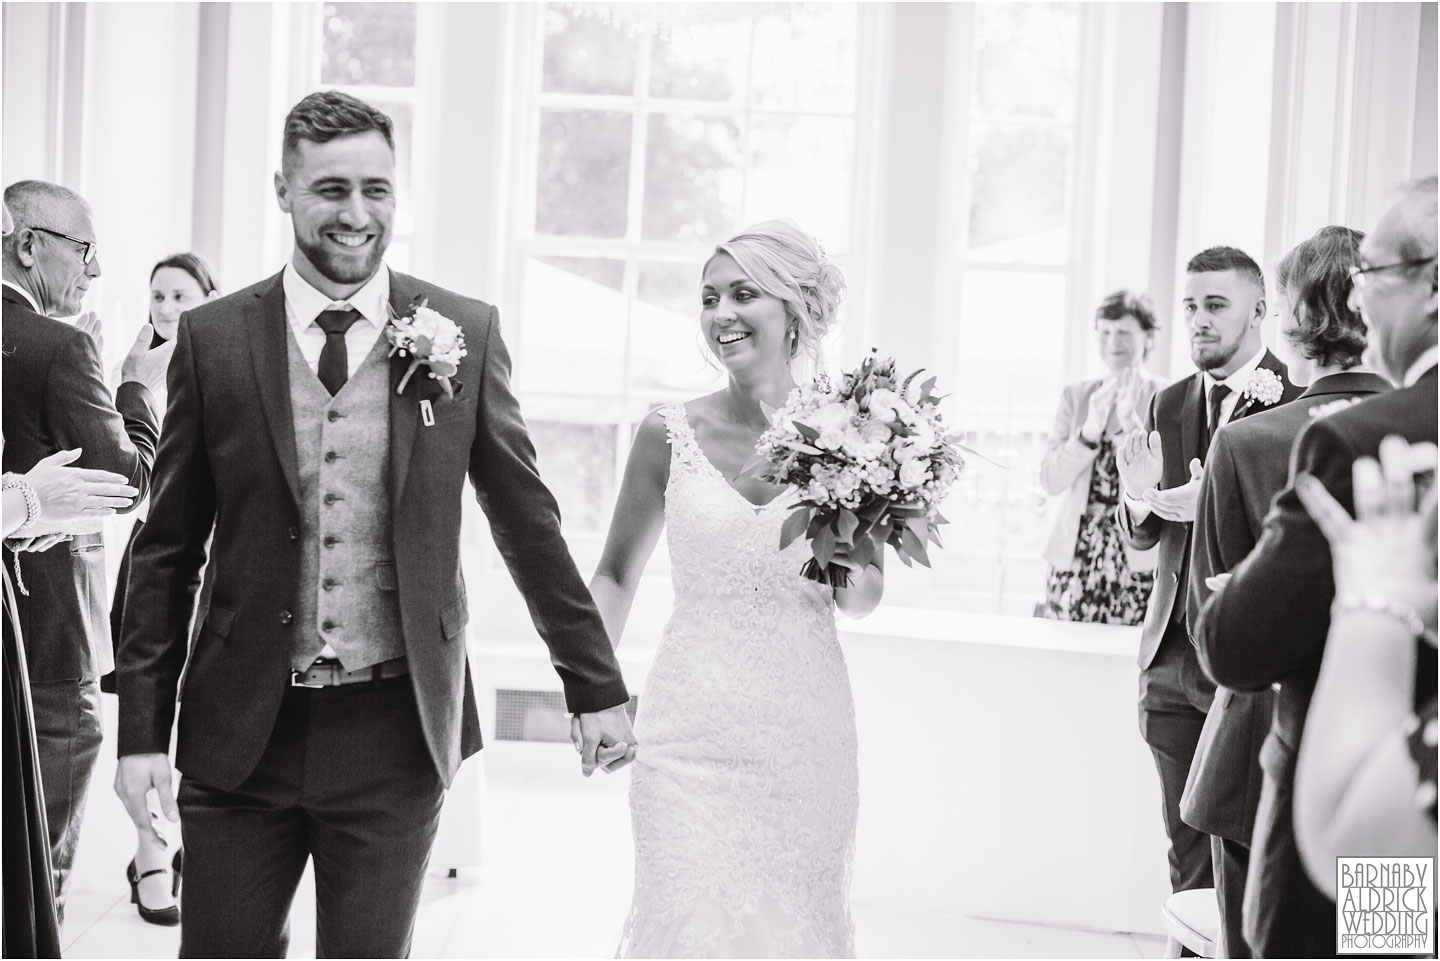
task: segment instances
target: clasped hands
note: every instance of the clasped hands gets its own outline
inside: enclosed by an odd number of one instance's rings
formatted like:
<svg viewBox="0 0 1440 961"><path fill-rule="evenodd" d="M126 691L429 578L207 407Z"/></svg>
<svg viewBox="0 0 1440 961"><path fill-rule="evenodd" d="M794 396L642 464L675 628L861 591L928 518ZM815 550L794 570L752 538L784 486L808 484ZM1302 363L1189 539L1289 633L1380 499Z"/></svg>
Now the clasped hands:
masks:
<svg viewBox="0 0 1440 961"><path fill-rule="evenodd" d="M582 773L587 777L591 776L597 767L609 773L617 771L635 759L638 747L625 705L621 704L598 712L571 715L571 741L581 758Z"/></svg>
<svg viewBox="0 0 1440 961"><path fill-rule="evenodd" d="M1097 389L1090 395L1086 419L1081 428L1081 436L1095 443L1105 434L1112 412L1118 419L1121 429L1127 431L1139 427L1141 423L1135 411L1138 402L1141 378L1137 368L1129 365L1115 375L1105 378Z"/></svg>
<svg viewBox="0 0 1440 961"><path fill-rule="evenodd" d="M1193 458L1189 465L1190 481L1173 488L1159 491L1158 486L1163 476L1163 458L1160 432L1134 428L1124 437L1117 450L1117 465L1123 488L1129 496L1144 503L1154 513L1166 520L1187 523L1194 522L1196 515L1196 505L1203 477L1203 466L1199 458Z"/></svg>

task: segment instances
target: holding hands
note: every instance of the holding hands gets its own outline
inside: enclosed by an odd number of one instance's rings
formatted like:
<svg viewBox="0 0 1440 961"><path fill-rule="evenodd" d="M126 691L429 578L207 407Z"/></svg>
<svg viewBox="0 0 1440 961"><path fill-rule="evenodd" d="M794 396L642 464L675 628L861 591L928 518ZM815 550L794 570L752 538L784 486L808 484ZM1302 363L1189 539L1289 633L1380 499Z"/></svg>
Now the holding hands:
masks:
<svg viewBox="0 0 1440 961"><path fill-rule="evenodd" d="M1437 564L1437 492L1432 482L1417 508L1415 475L1435 472L1438 451L1433 443L1408 444L1398 436L1389 436L1379 445L1379 461L1369 457L1357 458L1352 467L1355 519L1312 475L1302 474L1295 479L1296 492L1309 514L1329 542L1332 555L1337 600L1346 597L1408 613L1425 628L1424 634L1433 644L1436 626Z"/></svg>
<svg viewBox="0 0 1440 961"><path fill-rule="evenodd" d="M581 756L582 773L589 778L597 767L609 773L617 771L635 759L638 748L625 704L621 704L598 712L571 715L571 741Z"/></svg>

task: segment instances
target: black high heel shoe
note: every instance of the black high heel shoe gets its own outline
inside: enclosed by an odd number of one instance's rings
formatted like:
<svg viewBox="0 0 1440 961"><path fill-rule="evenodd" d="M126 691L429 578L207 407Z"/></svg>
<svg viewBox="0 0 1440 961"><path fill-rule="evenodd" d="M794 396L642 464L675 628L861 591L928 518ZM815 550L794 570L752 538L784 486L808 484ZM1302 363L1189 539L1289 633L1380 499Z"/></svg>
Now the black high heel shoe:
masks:
<svg viewBox="0 0 1440 961"><path fill-rule="evenodd" d="M180 911L177 904L161 909L150 909L145 906L139 897L139 883L146 877L167 873L165 868L157 868L140 874L133 858L127 867L127 880L131 888L131 903L135 905L141 918L148 923L165 926L172 926L180 924ZM179 881L177 872L174 888L178 890Z"/></svg>
<svg viewBox="0 0 1440 961"><path fill-rule="evenodd" d="M173 881L172 888L172 896L178 898L181 885L181 881L183 866L183 858L184 850L181 846L176 851L172 860Z"/></svg>

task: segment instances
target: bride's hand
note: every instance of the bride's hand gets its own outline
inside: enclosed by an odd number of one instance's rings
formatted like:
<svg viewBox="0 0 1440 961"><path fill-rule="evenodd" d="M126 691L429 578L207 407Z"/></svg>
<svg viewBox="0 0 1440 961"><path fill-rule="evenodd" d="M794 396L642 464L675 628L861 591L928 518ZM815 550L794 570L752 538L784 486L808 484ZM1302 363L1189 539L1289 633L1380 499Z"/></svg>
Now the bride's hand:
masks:
<svg viewBox="0 0 1440 961"><path fill-rule="evenodd" d="M884 580L883 561L883 548L875 554L863 568L846 553L844 547L838 547L831 563L847 568L850 573L849 586L835 589L835 605L848 616L859 618L871 613L878 605L883 595Z"/></svg>

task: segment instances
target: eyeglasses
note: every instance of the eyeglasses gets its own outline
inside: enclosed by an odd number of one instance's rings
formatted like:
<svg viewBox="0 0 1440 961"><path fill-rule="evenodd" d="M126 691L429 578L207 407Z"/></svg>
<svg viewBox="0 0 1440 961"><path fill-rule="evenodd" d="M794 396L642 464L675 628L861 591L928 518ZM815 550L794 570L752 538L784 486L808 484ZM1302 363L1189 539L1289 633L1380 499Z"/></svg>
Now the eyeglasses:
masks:
<svg viewBox="0 0 1440 961"><path fill-rule="evenodd" d="M53 229L31 225L31 229L38 230L61 238L80 246L83 250L82 260L85 265L91 265L98 253L98 243L77 238Z"/></svg>
<svg viewBox="0 0 1440 961"><path fill-rule="evenodd" d="M1349 275L1356 289L1363 289L1367 281L1367 275L1403 268L1423 266L1436 261L1438 255L1433 255L1425 258L1408 260L1389 264L1365 267L1359 267L1353 266L1349 268Z"/></svg>

